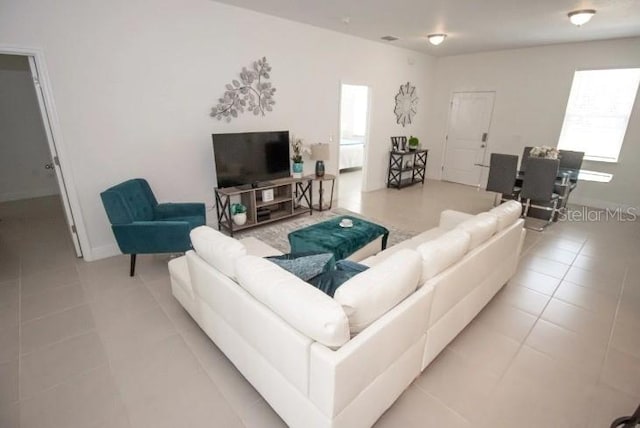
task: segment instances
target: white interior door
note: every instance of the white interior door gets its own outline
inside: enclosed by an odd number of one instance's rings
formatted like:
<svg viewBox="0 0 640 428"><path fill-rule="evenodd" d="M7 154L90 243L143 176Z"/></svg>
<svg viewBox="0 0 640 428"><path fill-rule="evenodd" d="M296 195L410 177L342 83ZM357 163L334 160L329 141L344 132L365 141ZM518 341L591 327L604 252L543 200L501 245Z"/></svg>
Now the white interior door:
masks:
<svg viewBox="0 0 640 428"><path fill-rule="evenodd" d="M34 58L29 56L29 62L40 109L49 147L52 157L54 169L60 190L60 194L62 201L69 229L76 253L77 257L82 257L82 253L80 243L67 192L67 190L57 154L50 121L39 80L39 76L36 64Z"/></svg>
<svg viewBox="0 0 640 428"><path fill-rule="evenodd" d="M483 160L488 142L489 130L493 109L495 92L455 92L451 101L442 180L450 181L468 185L479 186L481 178Z"/></svg>

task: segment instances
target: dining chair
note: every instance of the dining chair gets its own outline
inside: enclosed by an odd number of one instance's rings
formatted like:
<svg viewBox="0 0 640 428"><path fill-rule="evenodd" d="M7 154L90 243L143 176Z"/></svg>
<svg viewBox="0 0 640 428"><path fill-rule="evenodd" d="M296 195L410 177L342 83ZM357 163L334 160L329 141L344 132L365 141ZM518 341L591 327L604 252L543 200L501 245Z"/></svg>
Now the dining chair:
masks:
<svg viewBox="0 0 640 428"><path fill-rule="evenodd" d="M523 150L522 158L519 170L520 173L525 173L528 166L528 162L530 157L530 151L534 148L531 146L525 146Z"/></svg>
<svg viewBox="0 0 640 428"><path fill-rule="evenodd" d="M518 161L518 156L514 155L495 153L491 153L490 160L489 172L486 190L492 192L496 192L496 196L494 200L494 206L506 200L517 199L520 189L515 187Z"/></svg>
<svg viewBox="0 0 640 428"><path fill-rule="evenodd" d="M581 168L585 153L584 152L564 150L559 150L559 155L560 163L559 167L561 172L565 172L569 173L569 178L572 184L572 189L575 188L576 183L578 179L578 174Z"/></svg>
<svg viewBox="0 0 640 428"><path fill-rule="evenodd" d="M524 177L520 194L520 198L524 205L524 211L523 216L527 218L530 208L550 211L549 221L541 228L532 228L540 231L553 222L558 209L559 194L554 192L554 187L559 169L560 160L556 159L550 159L530 157L527 163L526 175Z"/></svg>

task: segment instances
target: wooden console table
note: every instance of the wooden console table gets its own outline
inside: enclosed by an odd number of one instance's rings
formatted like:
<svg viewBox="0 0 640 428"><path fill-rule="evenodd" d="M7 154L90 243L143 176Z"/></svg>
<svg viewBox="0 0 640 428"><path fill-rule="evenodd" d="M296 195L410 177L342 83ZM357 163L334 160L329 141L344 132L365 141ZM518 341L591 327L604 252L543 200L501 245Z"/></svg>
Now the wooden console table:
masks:
<svg viewBox="0 0 640 428"><path fill-rule="evenodd" d="M225 230L232 236L237 231L248 229L279 220L307 213L312 214L312 202L311 181L310 177L296 178L289 178L272 180L267 184L252 188L236 187L216 188L215 193L218 228L221 232ZM247 207L247 222L243 225L234 224L232 219L231 206L233 202L239 202ZM262 191L273 189L273 200L267 201L262 200Z"/></svg>
<svg viewBox="0 0 640 428"><path fill-rule="evenodd" d="M418 183L424 184L425 179L428 150L423 148L422 150L404 151L390 151L387 182L387 187L393 187L398 189ZM407 167L407 160L412 164Z"/></svg>

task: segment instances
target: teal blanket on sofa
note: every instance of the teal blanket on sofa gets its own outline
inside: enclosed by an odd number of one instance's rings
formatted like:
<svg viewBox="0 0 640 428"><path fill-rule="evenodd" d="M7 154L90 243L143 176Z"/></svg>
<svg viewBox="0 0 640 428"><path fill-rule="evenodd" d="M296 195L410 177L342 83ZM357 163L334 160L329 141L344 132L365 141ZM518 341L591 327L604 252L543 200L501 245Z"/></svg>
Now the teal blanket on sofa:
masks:
<svg viewBox="0 0 640 428"><path fill-rule="evenodd" d="M317 252L330 252L334 254L336 260L343 260L382 235L382 246L381 250L386 248L389 231L384 227L352 216L340 216L291 232L288 237L292 253L316 251ZM344 219L351 219L354 225L349 228L343 228L338 224Z"/></svg>

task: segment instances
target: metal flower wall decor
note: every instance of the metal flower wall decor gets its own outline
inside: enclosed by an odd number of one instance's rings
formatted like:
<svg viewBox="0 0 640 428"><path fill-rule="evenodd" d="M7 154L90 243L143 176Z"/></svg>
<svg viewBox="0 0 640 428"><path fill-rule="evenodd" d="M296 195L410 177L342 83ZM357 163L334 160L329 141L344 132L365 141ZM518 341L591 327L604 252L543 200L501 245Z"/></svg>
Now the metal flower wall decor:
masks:
<svg viewBox="0 0 640 428"><path fill-rule="evenodd" d="M276 90L271 83L266 81L270 78L271 67L268 63L266 57L253 62L252 69L247 69L247 67L243 67L240 73L240 80L235 79L224 87L226 88L224 96L218 99L219 103L212 109L211 116L220 120L225 119L228 123L233 118L237 118L239 113L243 113L247 110L257 116L260 115L264 116L266 111L272 112L275 101L273 97Z"/></svg>
<svg viewBox="0 0 640 428"><path fill-rule="evenodd" d="M395 97L395 107L394 112L397 119L397 123L402 125L404 127L407 123L411 125L413 116L417 113L417 108L418 98L416 94L416 88L408 82L404 85L401 85L398 93Z"/></svg>

